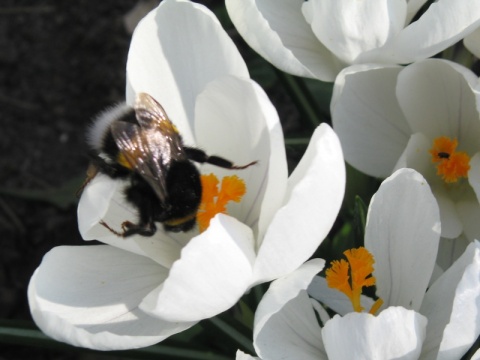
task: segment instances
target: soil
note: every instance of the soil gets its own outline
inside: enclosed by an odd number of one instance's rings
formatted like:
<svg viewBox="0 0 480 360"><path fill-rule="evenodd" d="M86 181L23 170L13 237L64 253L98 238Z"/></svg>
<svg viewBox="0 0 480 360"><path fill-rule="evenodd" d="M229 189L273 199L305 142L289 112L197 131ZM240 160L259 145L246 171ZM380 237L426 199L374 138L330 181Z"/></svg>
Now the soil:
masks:
<svg viewBox="0 0 480 360"><path fill-rule="evenodd" d="M82 245L82 240L77 229L75 188L82 180L88 162L84 133L93 116L109 105L124 100L125 64L131 35L124 25L124 16L138 3L134 0L114 0L38 1L2 0L0 7L0 242L0 319L31 322L26 295L29 278L40 263L43 255L57 245ZM0 341L0 359L80 359L91 355L5 344ZM287 118L298 116L284 94L276 92L276 102L288 112ZM207 1L210 6L219 2Z"/></svg>

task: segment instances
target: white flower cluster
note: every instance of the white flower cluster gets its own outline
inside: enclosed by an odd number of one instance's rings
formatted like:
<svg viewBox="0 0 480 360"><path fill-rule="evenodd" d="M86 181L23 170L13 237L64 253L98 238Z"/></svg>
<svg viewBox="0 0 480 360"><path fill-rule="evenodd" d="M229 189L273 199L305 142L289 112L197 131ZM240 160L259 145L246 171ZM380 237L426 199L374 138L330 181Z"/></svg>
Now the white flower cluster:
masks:
<svg viewBox="0 0 480 360"><path fill-rule="evenodd" d="M465 47L479 56L480 2L439 0L428 5L426 1L402 0L394 1L302 0L225 0L231 19L248 44L267 60L282 70L296 75L335 82L330 106L334 130L339 137L346 161L359 170L374 177L387 178L371 201L366 226L365 247L375 258L376 295L384 302L374 313L354 312L346 295L327 286L327 279L315 275L325 264L311 260L293 274L274 282L258 307L255 318L254 343L258 356L266 359L460 359L479 336L480 256L480 90L478 76L463 65L444 59L427 59L463 39ZM368 309L374 300L362 295L360 302ZM351 262L351 283L355 282L354 267ZM325 307L337 314L331 318ZM248 357L239 353L237 359Z"/></svg>

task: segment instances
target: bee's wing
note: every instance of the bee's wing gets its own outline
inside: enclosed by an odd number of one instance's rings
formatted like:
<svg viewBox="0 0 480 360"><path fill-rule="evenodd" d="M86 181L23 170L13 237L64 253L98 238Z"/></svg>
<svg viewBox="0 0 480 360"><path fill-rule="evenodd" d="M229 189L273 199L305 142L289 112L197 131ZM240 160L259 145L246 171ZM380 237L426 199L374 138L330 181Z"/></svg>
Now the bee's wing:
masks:
<svg viewBox="0 0 480 360"><path fill-rule="evenodd" d="M164 109L153 97L145 93L138 93L135 106L136 117L140 126L150 148L150 152L157 158L162 157L166 167L172 161L186 159L182 138L174 124L171 122Z"/></svg>
<svg viewBox="0 0 480 360"><path fill-rule="evenodd" d="M138 125L125 122L116 122L111 125L111 131L121 155L122 155L132 170L137 172L148 182L163 203L166 199L167 194L165 177L168 163L164 157L170 152L161 150L166 147L165 143L169 140L162 138L161 134L155 134L154 132L142 130Z"/></svg>
<svg viewBox="0 0 480 360"><path fill-rule="evenodd" d="M137 120L143 129L148 129L158 127L163 123L169 123L174 128L166 113L161 104L157 102L154 98L149 95L145 93L139 93L136 98L135 109Z"/></svg>

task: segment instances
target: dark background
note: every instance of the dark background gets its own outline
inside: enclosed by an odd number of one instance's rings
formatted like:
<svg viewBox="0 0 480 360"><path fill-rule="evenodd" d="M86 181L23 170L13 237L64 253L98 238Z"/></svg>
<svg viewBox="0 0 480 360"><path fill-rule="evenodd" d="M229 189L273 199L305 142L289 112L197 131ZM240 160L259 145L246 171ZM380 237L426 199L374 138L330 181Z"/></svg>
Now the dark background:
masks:
<svg viewBox="0 0 480 360"><path fill-rule="evenodd" d="M0 319L31 320L26 295L29 278L47 251L53 247L64 244L82 244L77 230L74 185L68 187L60 207L49 201L49 194L55 196L62 187L70 181L79 184L88 163L84 138L85 129L95 114L111 103L120 101L124 98L125 66L130 37L123 23L123 16L135 5L137 1L98 1L86 0L64 1L1 1L0 6L0 245ZM75 354L21 346L8 345L0 343L0 359L57 359L78 358ZM37 194L45 195L45 201L34 199ZM14 190L25 191L18 195Z"/></svg>

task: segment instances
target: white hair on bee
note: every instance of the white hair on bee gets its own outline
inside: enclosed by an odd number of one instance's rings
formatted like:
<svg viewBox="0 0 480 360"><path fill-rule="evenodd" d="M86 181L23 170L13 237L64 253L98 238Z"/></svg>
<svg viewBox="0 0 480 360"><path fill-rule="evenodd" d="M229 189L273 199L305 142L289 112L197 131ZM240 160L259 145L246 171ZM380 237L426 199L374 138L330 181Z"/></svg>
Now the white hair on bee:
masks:
<svg viewBox="0 0 480 360"><path fill-rule="evenodd" d="M130 112L132 108L124 102L115 105L107 108L97 115L94 119L92 123L87 130L86 136L87 142L93 149L98 150L102 150L103 141L108 128L113 122L121 118Z"/></svg>

